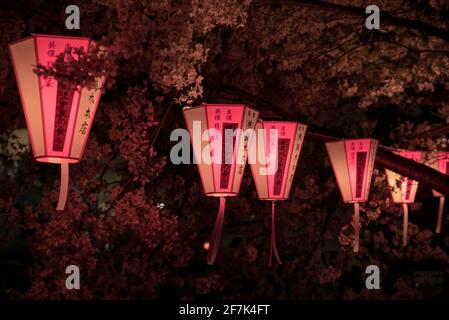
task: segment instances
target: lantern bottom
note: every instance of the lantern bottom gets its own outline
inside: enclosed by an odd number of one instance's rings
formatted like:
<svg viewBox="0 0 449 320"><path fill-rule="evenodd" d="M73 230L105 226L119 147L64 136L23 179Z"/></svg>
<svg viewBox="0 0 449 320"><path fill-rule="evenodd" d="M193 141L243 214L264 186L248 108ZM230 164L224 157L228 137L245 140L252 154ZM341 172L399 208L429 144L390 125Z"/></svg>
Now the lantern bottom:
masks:
<svg viewBox="0 0 449 320"><path fill-rule="evenodd" d="M77 158L68 157L64 157L46 156L38 156L40 157L35 157L35 160L39 162L53 163L57 164L66 163L72 164L73 163L77 163L81 160Z"/></svg>
<svg viewBox="0 0 449 320"><path fill-rule="evenodd" d="M396 202L392 200L392 203L395 204L412 204L415 202L413 201L400 201Z"/></svg>
<svg viewBox="0 0 449 320"><path fill-rule="evenodd" d="M354 204L357 203L364 203L369 201L362 199L358 200L350 200L343 202L346 203Z"/></svg>
<svg viewBox="0 0 449 320"><path fill-rule="evenodd" d="M231 192L208 192L210 193L206 193L205 192L206 196L219 197L228 197L237 196L238 194L239 193Z"/></svg>

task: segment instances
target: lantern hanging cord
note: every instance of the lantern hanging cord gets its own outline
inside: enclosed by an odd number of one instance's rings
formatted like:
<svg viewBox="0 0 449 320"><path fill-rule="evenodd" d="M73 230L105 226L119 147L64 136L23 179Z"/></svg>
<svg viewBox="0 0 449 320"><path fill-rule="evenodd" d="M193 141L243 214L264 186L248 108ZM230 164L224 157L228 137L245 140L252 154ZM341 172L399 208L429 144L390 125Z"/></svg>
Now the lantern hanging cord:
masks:
<svg viewBox="0 0 449 320"><path fill-rule="evenodd" d="M269 261L268 266L271 266L272 262L273 252L279 264L283 264L280 258L278 253L276 244L275 227L275 201L272 201L272 207L271 220L272 218L271 225L271 235L270 248Z"/></svg>
<svg viewBox="0 0 449 320"><path fill-rule="evenodd" d="M355 204L354 202L354 215L353 219L354 237L354 243L353 252L357 253L359 252L360 234L360 205L357 201Z"/></svg>
<svg viewBox="0 0 449 320"><path fill-rule="evenodd" d="M437 221L436 231L435 231L438 235L441 231L442 222L444 207L445 201L445 197L440 197L439 202L438 220Z"/></svg>
<svg viewBox="0 0 449 320"><path fill-rule="evenodd" d="M68 195L69 179L69 163L65 161L61 161L61 174L60 189L58 202L56 210L60 211L64 209L66 205L67 195Z"/></svg>
<svg viewBox="0 0 449 320"><path fill-rule="evenodd" d="M216 257L221 240L223 223L224 221L224 215L225 211L226 199L225 197L220 197L220 205L218 213L213 231L210 242L209 248L208 250L207 261L209 265L213 265Z"/></svg>
<svg viewBox="0 0 449 320"><path fill-rule="evenodd" d="M403 240L402 242L403 246L406 246L408 242L408 213L409 215L408 209L408 205L405 203L402 204L403 208Z"/></svg>

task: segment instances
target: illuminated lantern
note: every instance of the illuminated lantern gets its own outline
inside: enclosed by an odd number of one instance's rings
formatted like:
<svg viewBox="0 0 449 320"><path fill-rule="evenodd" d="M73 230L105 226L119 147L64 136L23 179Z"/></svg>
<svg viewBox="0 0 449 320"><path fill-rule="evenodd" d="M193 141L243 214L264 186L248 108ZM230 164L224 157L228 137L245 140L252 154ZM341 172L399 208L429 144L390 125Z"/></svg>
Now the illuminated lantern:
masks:
<svg viewBox="0 0 449 320"><path fill-rule="evenodd" d="M427 159L425 159L425 164L440 172L444 174L449 174L449 152L431 152L427 154ZM437 224L435 233L439 234L441 231L442 222L445 200L444 195L433 189L432 192L434 197L439 197L439 208Z"/></svg>
<svg viewBox="0 0 449 320"><path fill-rule="evenodd" d="M256 126L255 135L252 141L250 150L249 161L259 200L266 200L272 202L271 225L271 236L269 260L269 267L272 262L273 252L279 264L282 264L277 249L275 235L275 202L278 200L284 200L288 199L301 150L307 126L297 122L261 121Z"/></svg>
<svg viewBox="0 0 449 320"><path fill-rule="evenodd" d="M101 93L100 88L104 79L96 79L97 87L91 90L69 81L58 81L51 77L38 76L33 70L38 65L50 67L55 61L57 56L69 47L76 48L83 48L87 53L92 42L89 38L84 38L63 36L35 35L29 37L10 44L9 49L20 94L33 153L35 161L60 164L61 168L61 176L60 191L57 210L63 210L65 206L68 192L69 177L69 164L77 163L81 160ZM75 54L73 59L77 59Z"/></svg>
<svg viewBox="0 0 449 320"><path fill-rule="evenodd" d="M352 139L325 143L326 147L339 188L344 202L347 203L354 203L354 216L353 220L354 232L354 252L359 252L360 224L360 202L368 202L370 187L374 165L377 149L378 141L374 139Z"/></svg>
<svg viewBox="0 0 449 320"><path fill-rule="evenodd" d="M408 204L414 202L416 194L418 187L418 182L416 181L400 175L390 170L387 169L385 170L393 202L402 204L403 212L403 246L406 246L408 241ZM423 151L397 151L395 153L401 156L415 161L420 163L422 160Z"/></svg>
<svg viewBox="0 0 449 320"><path fill-rule="evenodd" d="M238 195L247 159L247 149L253 133L253 129L259 117L259 112L245 105L237 104L204 104L200 106L191 108L187 107L183 109L184 116L190 136L193 150L200 175L205 196L220 197L220 206L208 249L208 255L207 260L210 265L214 263L218 250L221 237L225 209L226 197Z"/></svg>

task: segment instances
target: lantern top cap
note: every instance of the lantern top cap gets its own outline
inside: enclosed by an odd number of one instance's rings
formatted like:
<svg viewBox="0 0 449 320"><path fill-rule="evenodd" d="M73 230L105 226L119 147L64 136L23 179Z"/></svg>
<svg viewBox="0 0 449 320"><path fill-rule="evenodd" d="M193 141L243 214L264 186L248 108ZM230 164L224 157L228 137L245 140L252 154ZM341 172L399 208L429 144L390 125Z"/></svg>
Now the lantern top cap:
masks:
<svg viewBox="0 0 449 320"><path fill-rule="evenodd" d="M306 124L299 122L295 121L291 121L275 120L264 120L260 119L257 121L265 123L274 123L291 124L295 124L300 125L307 126Z"/></svg>
<svg viewBox="0 0 449 320"><path fill-rule="evenodd" d="M326 144L329 144L343 142L360 141L364 141L369 140L374 141L378 141L377 139L371 138L362 138L358 139L343 139L331 141L326 142Z"/></svg>
<svg viewBox="0 0 449 320"><path fill-rule="evenodd" d="M57 35L39 34L31 33L31 36L35 37L39 37L56 38L63 38L80 39L84 39L89 40L92 38L88 37L84 37L68 35Z"/></svg>
<svg viewBox="0 0 449 320"><path fill-rule="evenodd" d="M92 41L92 39L88 37L83 37L64 35L55 35L39 34L31 33L30 36L20 39L14 41L9 43L9 46L15 45L16 44L30 39L31 38L43 37L48 38L59 38L68 39L87 40Z"/></svg>
<svg viewBox="0 0 449 320"><path fill-rule="evenodd" d="M209 107L219 107L219 106L228 108L231 107L231 108L236 107L244 107L252 110L256 112L260 112L256 109L248 106L249 105L243 104L235 104L217 103L213 104L209 103L204 103L193 107L187 106L183 108L183 111L200 108Z"/></svg>
<svg viewBox="0 0 449 320"><path fill-rule="evenodd" d="M395 149L391 152L397 153L402 152L426 152L428 151L422 150L418 150L402 149Z"/></svg>
<svg viewBox="0 0 449 320"><path fill-rule="evenodd" d="M271 202L280 201L284 201L289 200L289 197L272 198L270 197L258 197L259 200L266 201L273 201Z"/></svg>

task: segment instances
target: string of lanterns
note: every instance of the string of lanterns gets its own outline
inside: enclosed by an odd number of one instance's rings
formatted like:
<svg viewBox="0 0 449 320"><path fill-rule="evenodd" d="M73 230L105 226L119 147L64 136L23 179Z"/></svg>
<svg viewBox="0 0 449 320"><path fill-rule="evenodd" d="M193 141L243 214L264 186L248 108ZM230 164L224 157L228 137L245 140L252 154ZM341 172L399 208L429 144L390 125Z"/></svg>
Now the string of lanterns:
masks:
<svg viewBox="0 0 449 320"><path fill-rule="evenodd" d="M272 202L269 266L274 255L280 265L281 261L276 245L275 228L275 202L288 199L302 148L307 126L298 122L280 121L264 121L259 118L259 111L242 104L204 104L197 107L185 107L183 112L205 195L219 198L219 209L208 249L207 263L213 265L217 255L222 233L225 214L226 198L238 195L248 157L252 153L259 154L249 163L259 199ZM61 170L60 193L56 210L64 210L69 187L69 165L81 160L100 98L105 78L96 78L97 88L89 89L68 81L58 81L51 77L38 76L33 70L36 65L51 66L58 55L68 47L83 48L87 53L94 42L88 38L61 36L33 35L27 38L11 43L9 47L35 161L60 164ZM378 141L374 139L353 139L325 143L344 203L354 203L353 225L354 229L354 252L359 252L360 216L360 203L368 201ZM402 176L390 170L385 170L393 202L402 204L404 221L403 228L403 245L407 245L408 203L414 203L418 182ZM445 174L449 174L449 152L432 153L425 163ZM423 162L423 151L400 151L395 153L418 162ZM440 202L436 232L440 233L445 197L434 190L433 195L440 198ZM226 130L237 131L230 146L222 137ZM273 154L275 158L276 170L270 170ZM203 128L207 133L206 139L202 139ZM250 145L255 147L249 155L248 149ZM197 124L200 128L200 134L196 136ZM213 143L218 147L210 148Z"/></svg>
<svg viewBox="0 0 449 320"><path fill-rule="evenodd" d="M276 246L275 235L275 219L274 215L275 201L288 199L291 187L307 126L296 122L280 121L267 121L259 120L255 127L253 140L256 147L251 152L264 155L265 159L261 160L258 156L255 163L249 163L259 199L272 201L272 218L270 251L268 264L271 265L273 253L280 264L281 262ZM325 143L326 147L337 182L344 202L354 204L353 226L354 230L354 252L359 252L360 216L360 203L368 201L370 188L378 144L376 139L351 139ZM248 107L244 105L210 104L192 108L188 107L184 108L184 116L188 127L195 156L197 160L204 156L203 150L213 139L197 139L193 133L193 122L198 121L206 128L215 128L217 133L222 134L227 129L242 129L242 123L239 119ZM212 157L198 165L205 193L209 196L221 196L220 208L210 243L208 254L208 263L213 265L218 249L218 245L221 235L224 216L225 197L236 194L229 194L229 190L219 190L219 185L228 185L229 177L226 172L235 172L237 164L234 157L232 163L226 164L222 161L214 162ZM393 203L401 203L403 208L403 246L407 246L408 222L408 203L414 203L418 186L418 182L398 174L390 170L385 170ZM260 169L269 165L270 148L273 144L267 130L263 130L262 138L257 134L258 129L275 129L278 133L276 153L278 167L275 172L262 174ZM439 154L438 162L430 159L426 164L434 166L436 162L441 173L449 173L446 169L449 162L448 153ZM424 151L397 151L396 153L406 158L421 162ZM434 195L441 197L437 227L437 234L441 229L441 225L444 199L440 193ZM245 149L241 142L234 146L234 153L241 154L241 148ZM241 176L236 180L239 185L234 185L233 192L238 193L241 180ZM244 166L240 163L238 173L243 174ZM223 153L226 147L223 139L220 145ZM245 128L249 128L254 124L248 123ZM242 161L248 160L246 154ZM238 137L236 141L241 141L242 137Z"/></svg>

